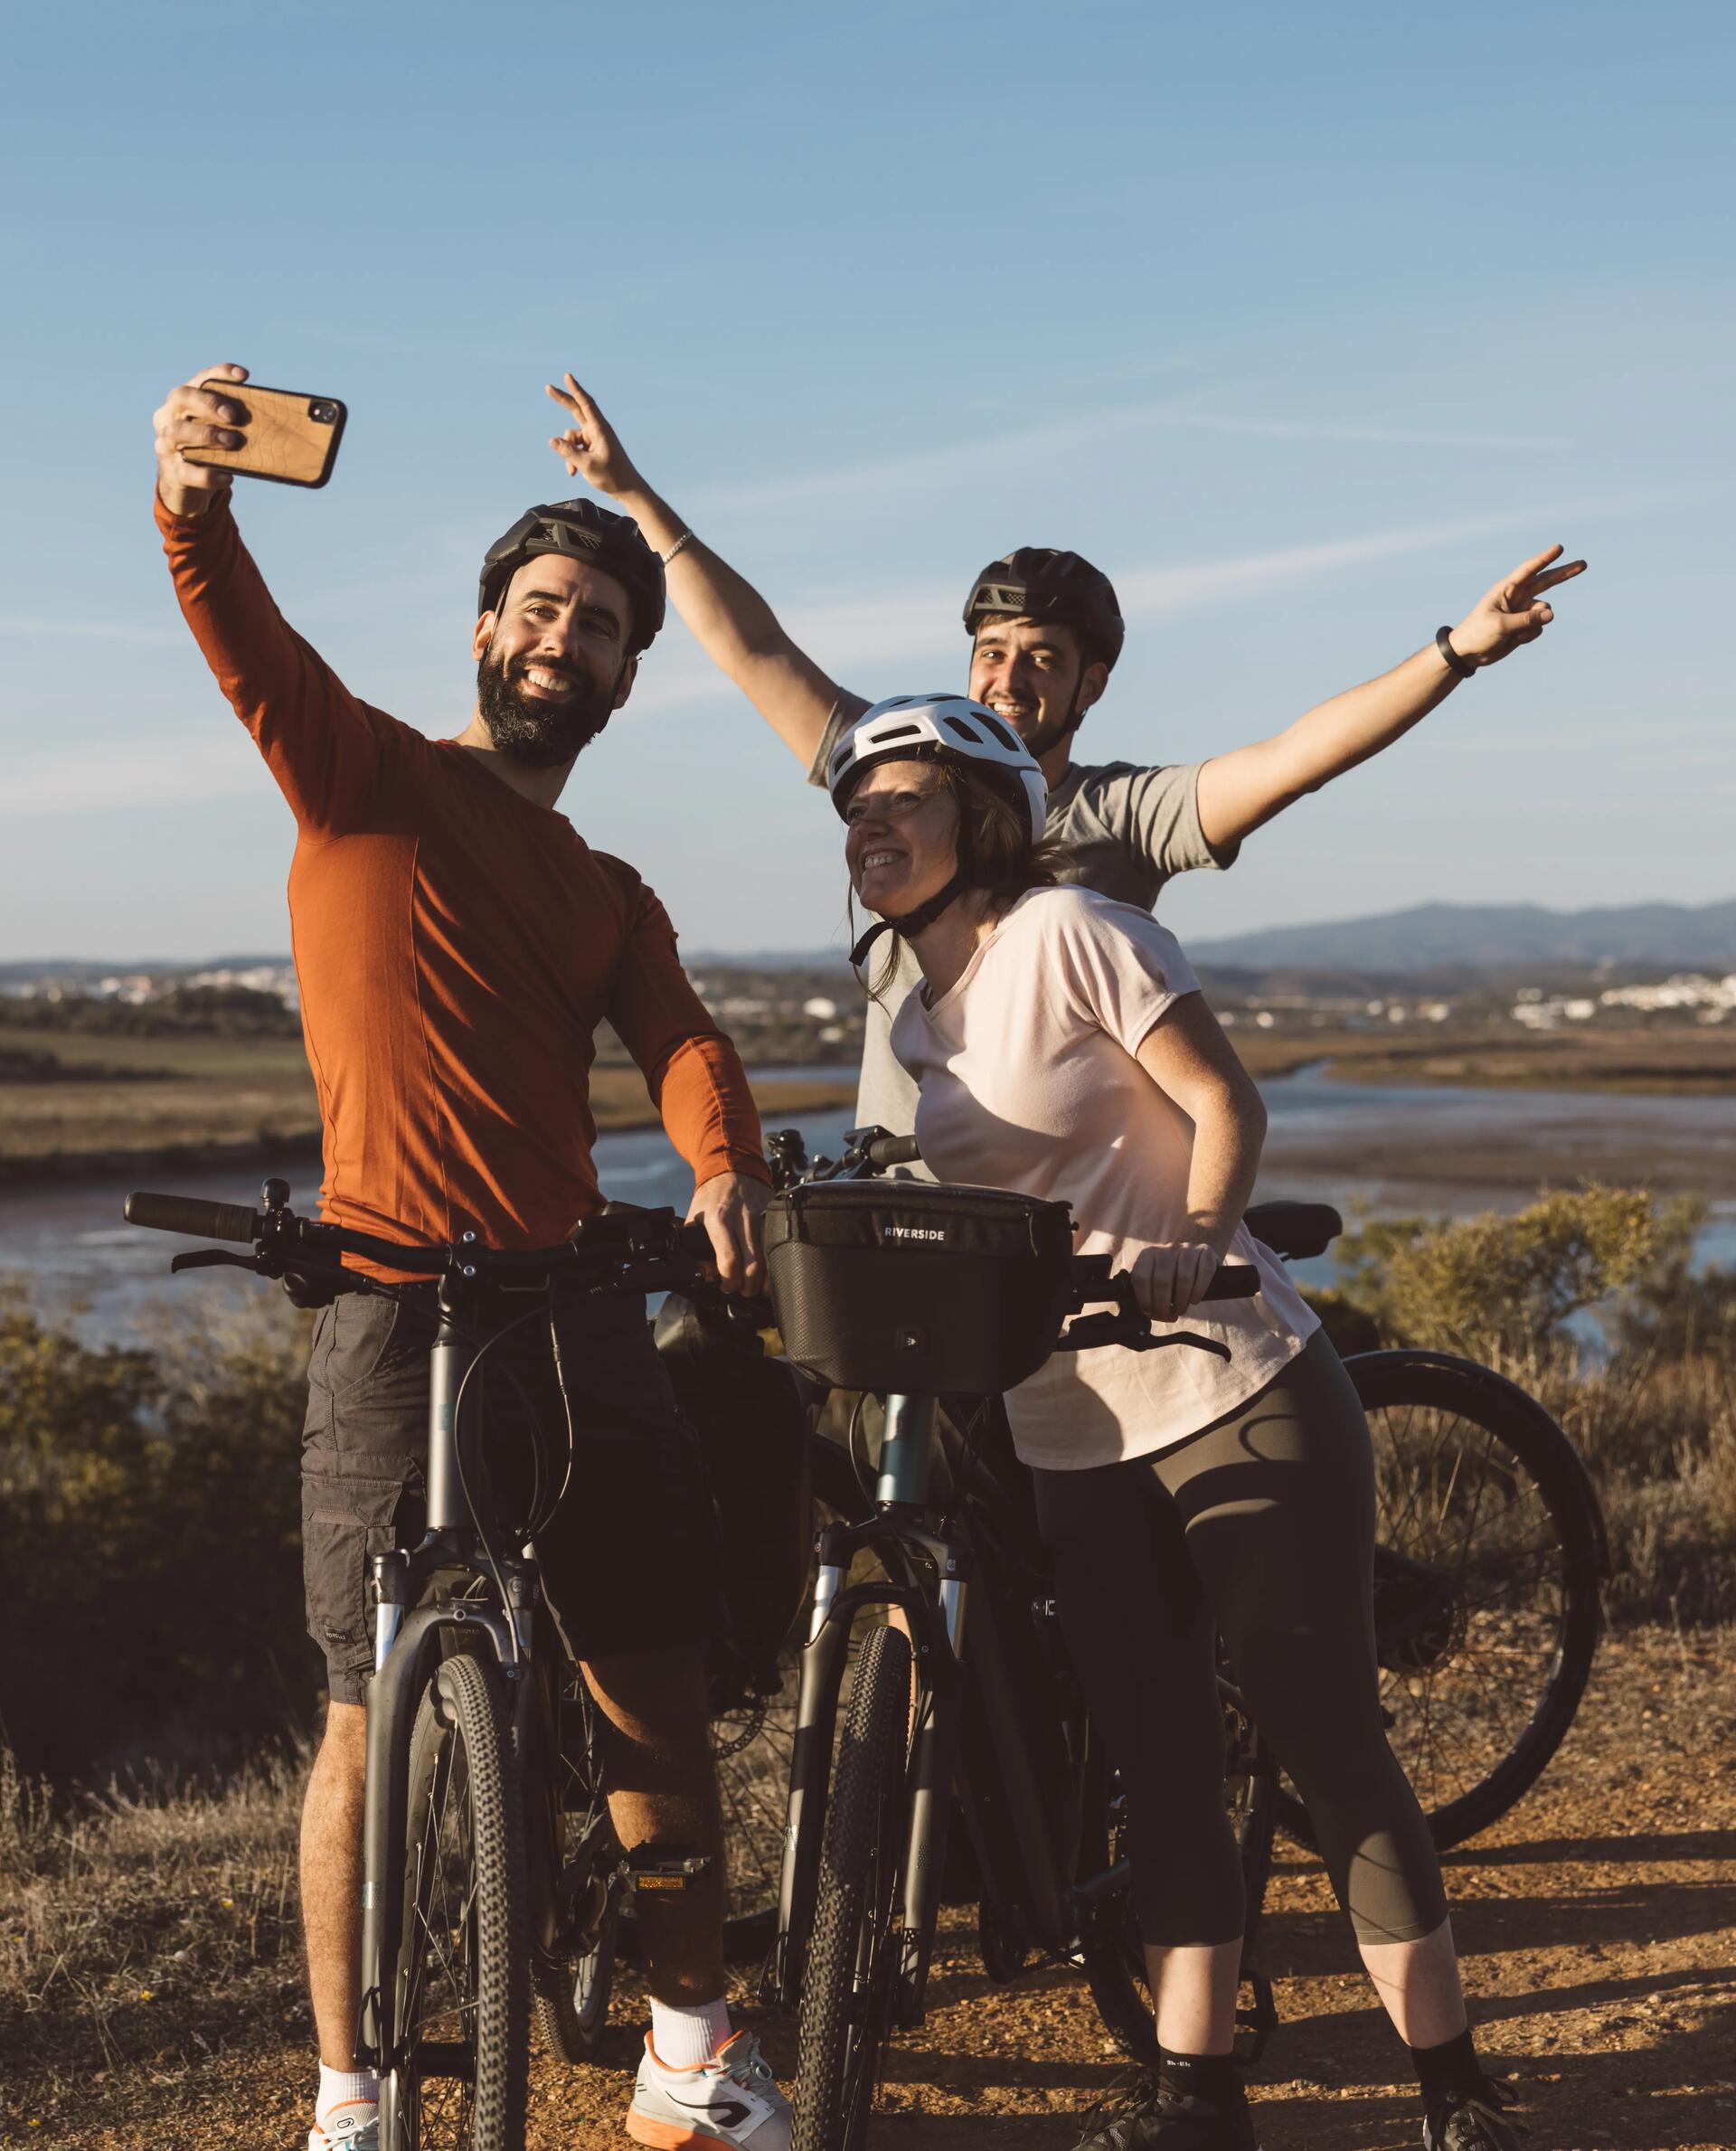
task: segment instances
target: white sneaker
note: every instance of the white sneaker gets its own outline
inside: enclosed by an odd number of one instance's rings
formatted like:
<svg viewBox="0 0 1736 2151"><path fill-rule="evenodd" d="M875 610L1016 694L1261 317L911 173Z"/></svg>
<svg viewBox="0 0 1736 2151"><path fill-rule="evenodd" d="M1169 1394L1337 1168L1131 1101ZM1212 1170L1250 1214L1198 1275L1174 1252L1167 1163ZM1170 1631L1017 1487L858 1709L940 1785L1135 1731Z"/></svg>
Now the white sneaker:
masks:
<svg viewBox="0 0 1736 2151"><path fill-rule="evenodd" d="M309 2133L307 2151L379 2151L379 2106L375 2100L340 2100Z"/></svg>
<svg viewBox="0 0 1736 2151"><path fill-rule="evenodd" d="M794 2112L761 2056L757 2038L744 2029L735 2033L709 2061L691 2069L668 2069L656 2057L648 2034L626 2126L628 2137L656 2151L683 2151L716 2144L749 2147L749 2151L790 2151Z"/></svg>

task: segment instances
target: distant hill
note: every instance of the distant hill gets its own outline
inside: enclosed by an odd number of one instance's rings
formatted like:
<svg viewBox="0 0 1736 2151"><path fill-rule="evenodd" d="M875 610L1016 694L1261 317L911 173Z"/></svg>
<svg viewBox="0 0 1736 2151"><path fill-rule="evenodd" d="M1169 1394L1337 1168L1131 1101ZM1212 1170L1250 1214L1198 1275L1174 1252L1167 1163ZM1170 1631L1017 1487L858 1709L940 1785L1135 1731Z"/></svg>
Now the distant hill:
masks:
<svg viewBox="0 0 1736 2151"><path fill-rule="evenodd" d="M1189 956L1206 966L1250 969L1396 974L1451 971L1508 972L1528 967L1662 966L1719 970L1736 968L1736 900L1696 907L1663 903L1559 911L1537 905L1427 905L1354 920L1270 928L1234 936L1189 940Z"/></svg>

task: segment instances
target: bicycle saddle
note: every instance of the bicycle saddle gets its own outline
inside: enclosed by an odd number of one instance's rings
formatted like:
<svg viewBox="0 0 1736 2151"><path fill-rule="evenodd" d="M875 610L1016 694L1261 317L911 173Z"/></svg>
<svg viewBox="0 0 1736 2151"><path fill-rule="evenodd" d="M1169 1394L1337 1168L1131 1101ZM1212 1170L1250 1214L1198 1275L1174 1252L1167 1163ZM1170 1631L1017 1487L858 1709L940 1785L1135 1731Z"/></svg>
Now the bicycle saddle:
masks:
<svg viewBox="0 0 1736 2151"><path fill-rule="evenodd" d="M1322 1254L1343 1230L1343 1221L1338 1210L1327 1204L1280 1200L1253 1205L1245 1213L1243 1222L1253 1237L1278 1255L1288 1259L1306 1259Z"/></svg>

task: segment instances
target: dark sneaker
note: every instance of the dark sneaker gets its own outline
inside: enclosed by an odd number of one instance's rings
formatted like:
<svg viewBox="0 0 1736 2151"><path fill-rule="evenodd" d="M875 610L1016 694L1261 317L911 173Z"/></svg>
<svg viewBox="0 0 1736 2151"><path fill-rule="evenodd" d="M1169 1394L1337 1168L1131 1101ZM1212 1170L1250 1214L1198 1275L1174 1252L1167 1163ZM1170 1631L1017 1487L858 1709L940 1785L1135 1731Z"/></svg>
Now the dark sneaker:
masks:
<svg viewBox="0 0 1736 2151"><path fill-rule="evenodd" d="M1239 2085L1231 2105L1224 2106L1183 2096L1148 2077L1129 2090L1100 2104L1090 2115L1076 2151L1260 2151L1251 2116Z"/></svg>
<svg viewBox="0 0 1736 2151"><path fill-rule="evenodd" d="M1519 2137L1525 2132L1522 2125L1506 2118L1507 2110L1518 2103L1516 2095L1509 2083L1486 2078L1477 2090L1453 2093L1440 2099L1426 2101L1423 2140L1425 2151L1519 2151Z"/></svg>

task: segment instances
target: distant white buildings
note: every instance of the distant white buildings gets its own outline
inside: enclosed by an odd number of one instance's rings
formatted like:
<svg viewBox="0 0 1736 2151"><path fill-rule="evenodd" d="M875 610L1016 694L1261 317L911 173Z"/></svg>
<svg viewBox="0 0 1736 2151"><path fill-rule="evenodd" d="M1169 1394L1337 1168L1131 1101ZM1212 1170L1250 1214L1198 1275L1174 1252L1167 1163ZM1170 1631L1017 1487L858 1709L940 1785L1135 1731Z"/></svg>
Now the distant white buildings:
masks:
<svg viewBox="0 0 1736 2151"><path fill-rule="evenodd" d="M1645 1014L1692 1012L1696 1023L1710 1024L1724 1022L1736 1008L1736 972L1717 979L1700 974L1674 975L1665 981L1604 989L1595 997L1545 995L1542 988L1521 988L1510 1011L1512 1019L1533 1030L1552 1029L1564 1023L1589 1023L1603 1009L1628 1008Z"/></svg>
<svg viewBox="0 0 1736 2151"><path fill-rule="evenodd" d="M20 982L8 989L16 999L58 1002L71 998L90 998L142 1006L178 990L193 988L244 988L278 996L291 1011L299 1008L299 987L293 967L286 964L213 968L193 972L179 970L154 973L143 971L109 975L100 978L46 979Z"/></svg>

